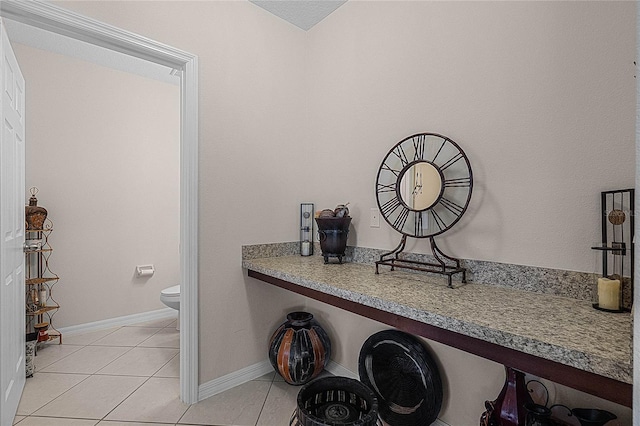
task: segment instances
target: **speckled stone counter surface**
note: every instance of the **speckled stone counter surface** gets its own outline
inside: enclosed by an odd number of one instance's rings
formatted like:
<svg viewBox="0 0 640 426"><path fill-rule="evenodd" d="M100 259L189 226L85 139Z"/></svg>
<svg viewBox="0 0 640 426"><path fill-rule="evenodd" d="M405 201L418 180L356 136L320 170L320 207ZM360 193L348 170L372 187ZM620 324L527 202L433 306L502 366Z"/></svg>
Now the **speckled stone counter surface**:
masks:
<svg viewBox="0 0 640 426"><path fill-rule="evenodd" d="M626 383L633 383L632 370L632 329L631 314L613 314L592 309L591 301L537 292L526 291L508 286L454 282L454 289L447 288L445 277L401 271L390 271L388 267L382 267L379 275L375 275L375 267L366 263L325 264L320 256L303 257L296 254L257 258L243 251L243 267L270 276L341 298L505 347L570 366Z"/></svg>

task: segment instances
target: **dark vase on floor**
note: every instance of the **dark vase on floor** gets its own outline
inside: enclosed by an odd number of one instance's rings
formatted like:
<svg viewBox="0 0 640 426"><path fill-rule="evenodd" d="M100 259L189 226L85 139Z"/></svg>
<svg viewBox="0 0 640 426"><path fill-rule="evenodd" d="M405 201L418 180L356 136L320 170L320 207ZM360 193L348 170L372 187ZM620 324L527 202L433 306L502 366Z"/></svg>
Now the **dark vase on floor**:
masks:
<svg viewBox="0 0 640 426"><path fill-rule="evenodd" d="M366 386L357 380L344 377L326 377L315 380L304 386L300 391L297 398L297 406L292 415L289 426L334 426L338 425L353 426L373 426L380 425L378 415L378 402L374 393Z"/></svg>
<svg viewBox="0 0 640 426"><path fill-rule="evenodd" d="M328 364L331 354L331 342L326 332L314 318L312 314L305 312L292 312L287 315L287 320L275 331L270 340L269 349L269 358L273 367L284 379L287 383L295 385L303 385L320 374Z"/></svg>

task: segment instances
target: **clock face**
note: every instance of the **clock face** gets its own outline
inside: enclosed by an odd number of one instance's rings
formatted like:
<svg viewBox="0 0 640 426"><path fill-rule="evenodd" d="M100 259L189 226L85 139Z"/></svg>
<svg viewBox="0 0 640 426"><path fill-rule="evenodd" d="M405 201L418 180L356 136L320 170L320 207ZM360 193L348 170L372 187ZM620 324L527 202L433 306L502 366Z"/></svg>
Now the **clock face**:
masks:
<svg viewBox="0 0 640 426"><path fill-rule="evenodd" d="M471 166L465 154L456 143L447 137L431 133L421 133L406 138L395 145L384 158L378 172L376 186L376 193L378 206L383 217L392 227L402 234L419 238L428 237L440 234L452 227L465 212L471 197L473 182Z"/></svg>

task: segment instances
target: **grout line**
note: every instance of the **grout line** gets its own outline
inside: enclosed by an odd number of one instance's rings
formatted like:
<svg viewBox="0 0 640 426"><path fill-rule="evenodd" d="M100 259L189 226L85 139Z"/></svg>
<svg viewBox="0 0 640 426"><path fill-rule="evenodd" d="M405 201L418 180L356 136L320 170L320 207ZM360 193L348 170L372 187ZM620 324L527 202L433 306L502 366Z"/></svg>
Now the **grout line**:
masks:
<svg viewBox="0 0 640 426"><path fill-rule="evenodd" d="M151 378L157 377L154 375L156 374L161 370L168 364L177 356L179 356L179 351L177 354L172 357L167 361L153 373L150 377ZM150 348L153 349L167 349L165 348ZM163 378L176 378L174 377L160 377Z"/></svg>
<svg viewBox="0 0 640 426"><path fill-rule="evenodd" d="M148 382L151 377L147 377L144 381L129 394L119 403L108 412L100 419L99 418L99 422L105 420L108 415L110 414L126 401L129 398L139 389L146 383Z"/></svg>
<svg viewBox="0 0 640 426"><path fill-rule="evenodd" d="M93 373L90 375L105 375L103 374L99 374L100 371L104 369L111 364L133 350L133 347L130 348L130 349L124 352L119 356L118 356L114 359L105 365L103 366Z"/></svg>
<svg viewBox="0 0 640 426"><path fill-rule="evenodd" d="M257 418L254 426L257 426L259 422L266 404L268 398L272 388L273 388L273 384L276 376L274 374L274 376L269 385L269 388L266 394L261 408Z"/></svg>
<svg viewBox="0 0 640 426"><path fill-rule="evenodd" d="M48 405L68 392L91 377L91 374L81 373L68 373L46 372L39 372L45 374L68 374L83 375L87 375L84 379L72 386L68 389L46 403L36 409L31 413L25 416L25 418L33 416L34 417L39 417L34 415L37 411ZM50 366L72 354L68 354L60 359L48 365ZM77 351L72 352L75 353L88 345L82 347ZM21 423L24 419L20 421ZM24 390L23 393L24 395Z"/></svg>
<svg viewBox="0 0 640 426"><path fill-rule="evenodd" d="M62 346L69 347L76 346L79 348L74 351L69 353L70 354L65 355L59 359L56 360L45 365L40 367L40 369L46 368L71 355L82 349L85 346L81 345L59 345ZM37 354L37 350L34 356L35 357L34 362L38 361L37 360ZM56 346L58 346L57 343ZM38 370L35 371L38 372ZM42 372L41 369L40 372Z"/></svg>
<svg viewBox="0 0 640 426"><path fill-rule="evenodd" d="M88 379L89 379L90 375L86 375L86 377L82 380L77 383L51 400L42 405L29 414L25 415L24 414L25 418L30 416L39 417L33 415L39 410L53 402L68 392ZM76 373L47 373L50 374L69 374L84 375L86 374ZM17 414L15 415L19 415L21 414Z"/></svg>
<svg viewBox="0 0 640 426"><path fill-rule="evenodd" d="M64 356L42 368L48 367L87 347L127 347L129 349L96 371L92 373L62 372L39 372L43 374L70 374L87 376L85 378L46 403L36 409L30 414L16 414L16 416L24 417L15 425L18 425L29 417L38 417L80 419L75 417L60 417L42 416L34 415L37 411L52 403L74 388L93 376L130 377L138 377L146 379L130 393L119 403L100 419L81 419L84 420L95 420L97 425L129 398L146 383L159 371L163 368L177 356L179 356L179 347L178 353L165 363L152 374L148 376L113 375L101 374L99 372L137 347L148 349L175 349L177 348L139 346L165 328L173 327L175 330L175 321L163 327L145 327L148 328L157 328L157 331L136 345L132 346L104 345L95 345L94 343L127 326L120 326L115 328L110 332L91 342L83 345L72 344L66 346L80 346L79 349ZM177 425L188 409L188 407L175 424Z"/></svg>

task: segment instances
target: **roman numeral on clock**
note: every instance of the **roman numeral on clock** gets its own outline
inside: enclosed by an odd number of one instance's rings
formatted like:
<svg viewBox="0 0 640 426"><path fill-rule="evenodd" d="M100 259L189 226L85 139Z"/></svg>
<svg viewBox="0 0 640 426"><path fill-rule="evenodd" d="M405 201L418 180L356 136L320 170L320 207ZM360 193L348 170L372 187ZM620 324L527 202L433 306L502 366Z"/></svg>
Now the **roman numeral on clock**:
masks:
<svg viewBox="0 0 640 426"><path fill-rule="evenodd" d="M393 225L395 229L402 230L404 226L408 217L410 210L405 207L406 206L402 206L402 209L399 215L394 221Z"/></svg>
<svg viewBox="0 0 640 426"><path fill-rule="evenodd" d="M419 136L413 138L414 152L414 161L422 160L424 159L425 145L425 135L417 135Z"/></svg>
<svg viewBox="0 0 640 426"><path fill-rule="evenodd" d="M396 189L394 188L396 187L395 183L390 184L386 184L378 183L377 186L377 192L380 193L391 192L395 192Z"/></svg>
<svg viewBox="0 0 640 426"><path fill-rule="evenodd" d="M458 216L463 213L464 209L464 207L444 197L443 197L439 200L438 204L441 204L445 208L451 212Z"/></svg>
<svg viewBox="0 0 640 426"><path fill-rule="evenodd" d="M434 210L430 210L432 216L434 220L434 222L438 228L439 232L446 228L446 224L445 222L438 213Z"/></svg>
<svg viewBox="0 0 640 426"><path fill-rule="evenodd" d="M415 215L415 226L414 235L417 237L423 236L423 220L422 213L420 212L416 212Z"/></svg>
<svg viewBox="0 0 640 426"><path fill-rule="evenodd" d="M441 170L443 171L458 161L463 158L463 154L459 152L440 167Z"/></svg>
<svg viewBox="0 0 640 426"><path fill-rule="evenodd" d="M382 170L390 171L392 173L397 177L398 177L402 169L397 169L393 167L389 166L386 162L382 164L381 169Z"/></svg>
<svg viewBox="0 0 640 426"><path fill-rule="evenodd" d="M470 177L466 177L464 178L446 179L443 181L443 185L445 188L454 187L469 187L471 184L471 179Z"/></svg>
<svg viewBox="0 0 640 426"><path fill-rule="evenodd" d="M402 205L401 201L397 198L394 197L380 206L380 211L387 217L392 213L399 207Z"/></svg>
<svg viewBox="0 0 640 426"><path fill-rule="evenodd" d="M403 169L409 162L405 153L401 145L398 145L397 147L393 149L392 153L399 159L400 159L402 166Z"/></svg>

